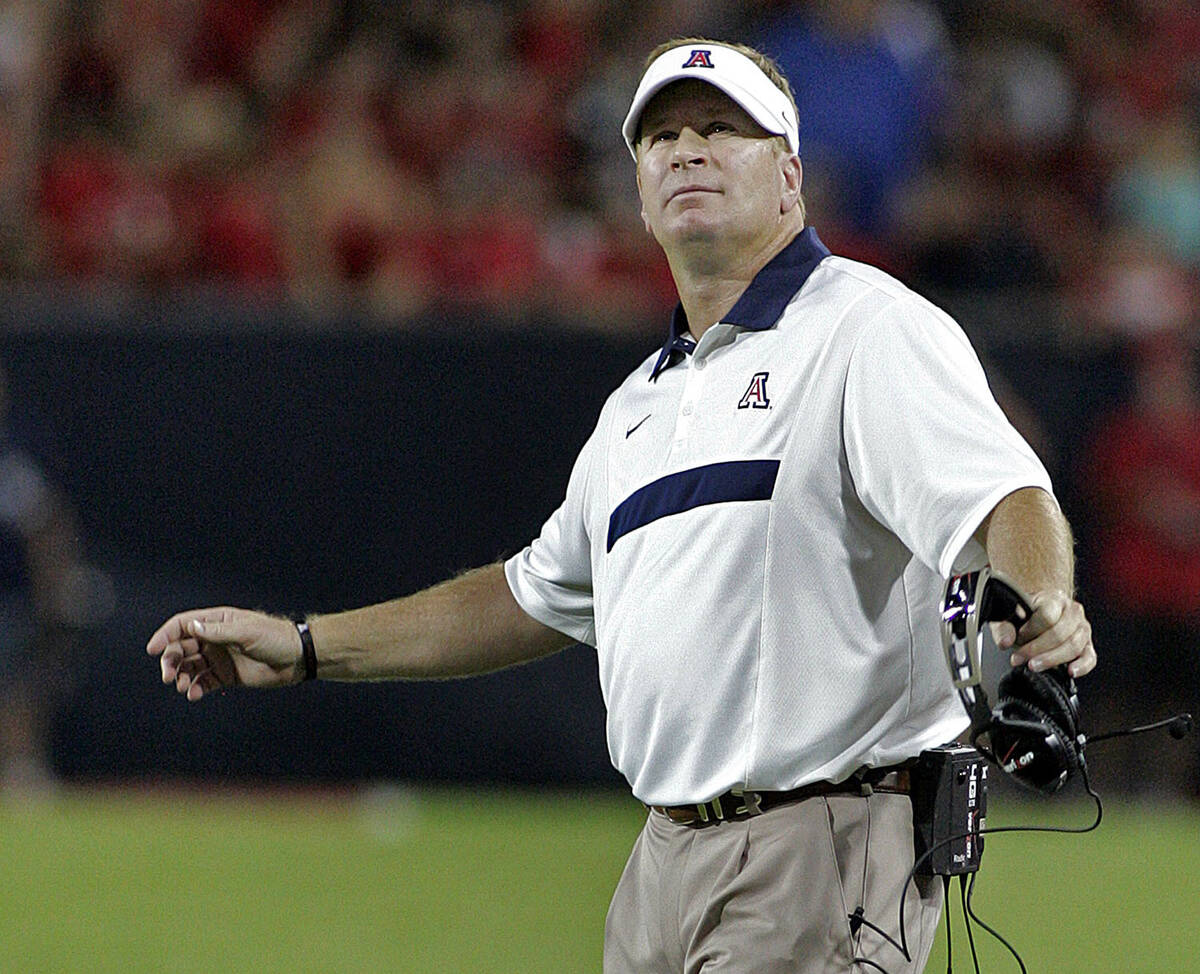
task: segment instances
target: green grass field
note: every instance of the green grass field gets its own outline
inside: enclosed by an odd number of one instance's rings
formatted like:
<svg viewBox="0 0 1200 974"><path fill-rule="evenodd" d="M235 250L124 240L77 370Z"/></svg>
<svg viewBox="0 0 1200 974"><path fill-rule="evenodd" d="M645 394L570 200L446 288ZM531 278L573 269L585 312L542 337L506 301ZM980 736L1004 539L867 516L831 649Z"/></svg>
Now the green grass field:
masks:
<svg viewBox="0 0 1200 974"><path fill-rule="evenodd" d="M631 799L602 794L374 790L356 794L300 797L274 794L120 789L72 792L39 804L0 803L0 972L353 972L567 974L599 971L604 912L643 813ZM976 911L1018 946L1031 974L1083 974L1200 971L1200 809L1113 806L1099 831L1086 836L996 836L990 840L974 900ZM992 796L989 826L1044 821L1077 825L1090 819L1087 806L1028 806ZM976 933L984 973L1018 971L1015 962L983 932ZM972 970L955 899L955 971ZM945 971L944 931L928 971Z"/></svg>

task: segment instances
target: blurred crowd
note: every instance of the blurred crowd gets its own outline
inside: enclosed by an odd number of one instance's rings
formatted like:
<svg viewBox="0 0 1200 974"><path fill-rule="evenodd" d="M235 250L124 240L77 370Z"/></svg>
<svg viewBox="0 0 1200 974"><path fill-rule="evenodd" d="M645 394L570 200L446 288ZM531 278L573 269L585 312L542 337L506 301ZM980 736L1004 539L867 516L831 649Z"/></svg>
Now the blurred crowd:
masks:
<svg viewBox="0 0 1200 974"><path fill-rule="evenodd" d="M1092 584L1130 655L1109 670L1136 684L1144 660L1157 659L1159 683L1194 701L1200 676L1193 647L1200 629L1200 404L1195 360L1200 249L1200 5L1172 0L465 0L0 0L0 285L143 295L184 290L280 302L316 313L356 310L378 322L402 324L443 309L480 313L479 320L555 320L578 327L656 335L676 298L667 268L640 220L633 166L618 131L647 50L667 37L699 34L745 40L775 57L791 80L799 105L808 218L834 252L880 264L925 293L997 297L1034 291L1048 296L1050 313L1020 323L1085 348L1120 347L1126 393L1095 421L1068 472L1091 516ZM1018 422L1036 442L1036 421Z"/></svg>
<svg viewBox="0 0 1200 974"><path fill-rule="evenodd" d="M317 307L346 303L398 321L443 303L518 316L545 309L586 324L633 329L674 303L669 277L638 216L633 171L618 130L646 50L665 37L697 33L746 39L777 58L797 89L810 219L835 251L876 261L922 287L991 289L1028 284L1069 288L1095 328L1154 326L1146 317L1188 313L1200 246L1200 12L1171 0L759 0L463 0L157 0L3 0L0 8L0 276L12 280L149 290L190 286L278 297Z"/></svg>

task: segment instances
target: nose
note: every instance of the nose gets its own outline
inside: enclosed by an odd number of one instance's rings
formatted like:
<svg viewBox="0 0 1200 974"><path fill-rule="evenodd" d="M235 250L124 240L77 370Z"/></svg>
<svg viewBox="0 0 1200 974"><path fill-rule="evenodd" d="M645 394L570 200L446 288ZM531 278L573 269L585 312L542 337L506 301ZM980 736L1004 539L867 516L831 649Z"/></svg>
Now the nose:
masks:
<svg viewBox="0 0 1200 974"><path fill-rule="evenodd" d="M708 145L706 140L691 128L685 126L679 133L675 139L671 161L671 167L675 170L680 170L690 166L705 165L708 159Z"/></svg>

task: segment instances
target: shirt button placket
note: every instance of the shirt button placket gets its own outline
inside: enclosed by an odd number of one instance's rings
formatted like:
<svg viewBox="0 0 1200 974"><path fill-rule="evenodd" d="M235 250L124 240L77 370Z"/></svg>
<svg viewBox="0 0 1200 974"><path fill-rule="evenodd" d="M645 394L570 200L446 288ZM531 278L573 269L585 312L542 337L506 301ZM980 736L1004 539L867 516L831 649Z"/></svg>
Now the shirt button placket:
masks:
<svg viewBox="0 0 1200 974"><path fill-rule="evenodd" d="M707 358L693 356L689 364L689 369L680 405L676 425L675 450L683 449L690 435L690 428L702 387L701 375L707 364Z"/></svg>

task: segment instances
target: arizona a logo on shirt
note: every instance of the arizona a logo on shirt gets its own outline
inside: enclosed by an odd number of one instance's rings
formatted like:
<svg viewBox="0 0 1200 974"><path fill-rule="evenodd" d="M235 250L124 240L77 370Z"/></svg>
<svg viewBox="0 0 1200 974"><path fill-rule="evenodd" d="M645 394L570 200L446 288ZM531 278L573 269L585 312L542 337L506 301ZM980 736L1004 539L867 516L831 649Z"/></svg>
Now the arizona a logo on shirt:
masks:
<svg viewBox="0 0 1200 974"><path fill-rule="evenodd" d="M770 372L759 372L754 375L748 387L738 403L737 408L742 409L752 408L757 409L767 409L770 405L770 401L767 395L766 383Z"/></svg>

